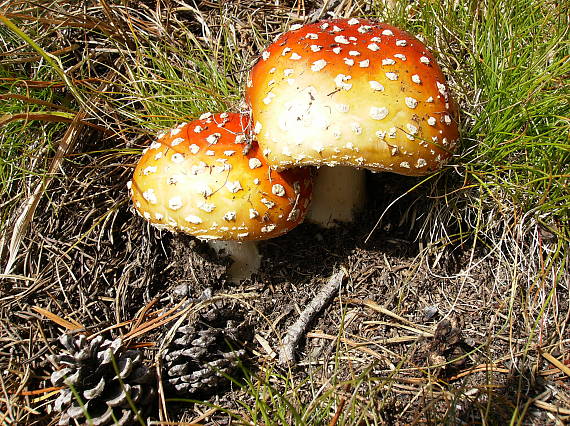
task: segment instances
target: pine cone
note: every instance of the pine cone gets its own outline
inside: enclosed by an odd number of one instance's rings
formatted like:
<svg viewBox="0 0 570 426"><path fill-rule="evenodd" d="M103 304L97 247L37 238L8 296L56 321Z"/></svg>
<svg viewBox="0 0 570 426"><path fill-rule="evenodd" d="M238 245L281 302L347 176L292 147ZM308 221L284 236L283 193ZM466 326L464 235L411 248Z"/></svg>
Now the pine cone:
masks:
<svg viewBox="0 0 570 426"><path fill-rule="evenodd" d="M228 308L222 308L215 306L204 313L200 313L196 319L189 324L179 327L164 357L164 374L166 389L178 395L190 395L199 394L203 396L211 394L223 384L228 382L227 377L235 373L239 365L240 357L244 357L243 341L247 340L248 331L244 324L243 317L240 313Z"/></svg>
<svg viewBox="0 0 570 426"><path fill-rule="evenodd" d="M126 425L136 423L136 414L129 405L128 398L133 402L135 407L144 414L150 406L155 395L154 382L154 374L142 364L142 355L139 351L125 349L120 338L111 341L98 336L89 341L82 334L75 339L69 335L64 335L59 339L65 349L60 354L49 357L52 363L60 367L51 374L51 380L54 386L64 386L54 404L55 411L62 413L58 424L65 425L78 423L83 424L103 425L112 424ZM113 362L113 358L118 369L118 375Z"/></svg>

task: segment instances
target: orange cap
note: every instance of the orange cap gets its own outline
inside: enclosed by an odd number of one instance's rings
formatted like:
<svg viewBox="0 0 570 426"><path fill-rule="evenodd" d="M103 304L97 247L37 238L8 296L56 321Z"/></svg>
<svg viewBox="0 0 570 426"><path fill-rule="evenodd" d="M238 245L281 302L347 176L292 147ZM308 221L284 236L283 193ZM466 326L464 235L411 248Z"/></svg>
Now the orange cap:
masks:
<svg viewBox="0 0 570 426"><path fill-rule="evenodd" d="M256 142L244 153L246 137L250 124L250 116L234 113L208 114L190 123L184 123L162 135L147 148L136 167L129 187L136 210L154 226L191 234L202 239L247 240L258 240L276 237L297 226L304 218L311 197L312 183L309 168L300 168L279 172L270 169Z"/></svg>
<svg viewBox="0 0 570 426"><path fill-rule="evenodd" d="M409 34L388 24L353 18L323 21L303 26L294 26L266 49L251 71L246 94L251 110L257 140L271 165L279 169L302 165L345 165L410 175L423 175L439 168L452 153L459 138L457 106L452 100L442 71L424 44Z"/></svg>

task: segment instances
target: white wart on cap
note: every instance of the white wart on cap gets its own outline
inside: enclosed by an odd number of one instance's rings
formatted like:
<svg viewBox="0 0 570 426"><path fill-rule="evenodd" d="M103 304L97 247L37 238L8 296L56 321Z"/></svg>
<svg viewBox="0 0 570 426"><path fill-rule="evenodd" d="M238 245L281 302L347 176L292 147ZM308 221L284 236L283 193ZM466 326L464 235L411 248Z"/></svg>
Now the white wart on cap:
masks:
<svg viewBox="0 0 570 426"><path fill-rule="evenodd" d="M147 148L135 169L133 178L129 185L131 196L137 212L156 227L187 233L202 239L236 240L241 241L273 238L286 232L302 222L310 200L312 183L309 169L293 169L280 172L270 169L257 144L253 142L248 152L243 154L244 144L251 124L249 116L233 113L205 114L198 120L183 124L162 135Z"/></svg>
<svg viewBox="0 0 570 426"><path fill-rule="evenodd" d="M408 33L387 24L352 18L322 21L297 28L284 34L268 47L251 71L246 94L251 109L258 141L272 166L281 169L300 165L343 165L410 175L423 175L438 169L452 153L458 141L457 107L451 98L442 71L425 45Z"/></svg>

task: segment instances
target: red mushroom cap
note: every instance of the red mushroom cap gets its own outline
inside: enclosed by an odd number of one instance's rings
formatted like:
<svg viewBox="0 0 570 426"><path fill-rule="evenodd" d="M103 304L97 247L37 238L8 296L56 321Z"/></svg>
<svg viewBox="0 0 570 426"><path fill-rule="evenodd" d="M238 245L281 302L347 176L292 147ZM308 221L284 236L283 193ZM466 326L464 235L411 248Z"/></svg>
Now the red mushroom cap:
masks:
<svg viewBox="0 0 570 426"><path fill-rule="evenodd" d="M244 155L244 149L250 122L250 116L235 113L207 114L190 123L184 123L162 135L146 149L136 167L129 187L136 210L154 226L191 234L203 239L246 240L258 240L270 238L283 234L302 222L310 200L312 185L309 168L280 171L270 170L255 141Z"/></svg>
<svg viewBox="0 0 570 426"><path fill-rule="evenodd" d="M410 175L422 175L439 168L452 153L459 137L456 105L450 97L443 73L424 44L406 32L387 24L352 18L329 20L292 28L268 47L251 71L246 96L252 112L256 137L271 165L279 169L301 165L346 165Z"/></svg>

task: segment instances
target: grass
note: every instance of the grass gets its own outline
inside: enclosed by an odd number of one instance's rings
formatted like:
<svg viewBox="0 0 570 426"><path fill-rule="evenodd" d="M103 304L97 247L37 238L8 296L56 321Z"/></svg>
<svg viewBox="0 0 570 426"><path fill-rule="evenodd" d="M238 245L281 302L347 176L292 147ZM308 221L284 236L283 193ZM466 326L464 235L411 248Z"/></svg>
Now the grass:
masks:
<svg viewBox="0 0 570 426"><path fill-rule="evenodd" d="M463 170L465 188L474 187L479 194L481 207L487 212L494 209L513 218L526 216L536 218L544 226L559 233L560 237L568 239L568 231L560 221L568 216L569 135L568 105L569 91L564 82L570 72L568 30L565 13L546 2L507 2L449 8L445 15L435 14L438 29L449 44L437 47L444 57L452 55L451 61L462 61L463 65L448 63L449 68L460 67L451 73L456 81L461 79L456 88L464 102L464 152L458 164ZM425 16L423 25L414 26L415 31L435 40L434 27L429 28L431 9L421 9ZM490 217L491 223L505 223L504 218ZM465 191L471 200L473 192Z"/></svg>
<svg viewBox="0 0 570 426"><path fill-rule="evenodd" d="M381 206L386 210L376 234L382 234L392 210L411 231L404 235L417 242L417 251L407 256L375 251L373 246L358 246L351 254L364 256L355 262L346 257L352 281L345 292L372 294L387 281L384 307L413 322L413 326L342 300L327 312L321 327L342 324L333 335L334 353L306 359L302 369L279 370L272 355L252 344L257 366L236 389L230 408L222 405L218 411L247 424L322 424L443 423L469 422L525 424L569 421L568 373L555 374L549 356L566 363L570 354L568 337L570 124L570 20L563 3L544 0L503 0L480 2L399 2L390 10L381 2L342 2L335 10L342 16L368 16L389 21L422 37L437 55L461 107L462 146L444 171L422 182L415 180ZM0 412L19 423L39 419L38 404L17 394L22 388L40 387L46 370L33 359L61 331L31 315L29 307L38 304L96 328L134 318L138 300L168 299L159 260L170 247L130 217L123 188L139 150L155 132L209 111L240 110L248 67L267 43L302 12L314 12L313 2L234 2L158 8L142 0L136 4L99 1L89 7L66 9L61 2L0 2L0 10L17 28L0 25L0 226L4 269L14 224L37 187L45 180L67 130L77 127L79 134L55 167L57 181L42 191L36 216L23 231L12 274L24 280L1 276L0 303L2 369L13 373L0 383L4 392ZM471 339L464 352L453 353L457 346L438 339L434 323L428 323L433 337L420 338L421 316L415 312L438 305L442 321L466 314L469 324L453 326ZM277 346L281 331L265 319L256 325ZM88 123L100 130L97 135L71 119L86 110ZM274 274L257 285L284 286ZM407 270L382 275L390 262ZM292 284L310 290L310 278ZM305 343L310 349L323 339L312 338ZM189 407L186 418L200 417Z"/></svg>
<svg viewBox="0 0 570 426"><path fill-rule="evenodd" d="M29 186L33 178L40 178L48 169L49 164L47 160L53 153L58 136L62 134L64 126L56 122L62 120L69 122L73 115L64 111L56 111L42 103L54 103L54 94L52 90L40 88L26 88L25 81L13 77L18 73L9 73L4 69L0 68L0 79L7 79L6 83L1 83L4 90L0 96L1 109L0 114L0 147L2 154L0 161L0 191L2 202L0 229L4 229L6 223L9 219L11 208L21 202L25 194L21 189ZM36 73L40 76L48 72L44 65Z"/></svg>

